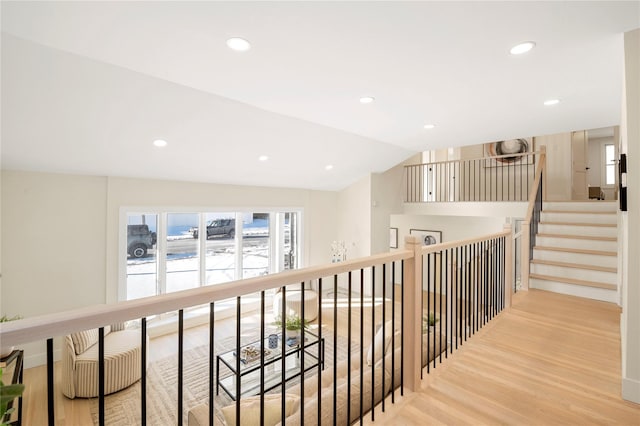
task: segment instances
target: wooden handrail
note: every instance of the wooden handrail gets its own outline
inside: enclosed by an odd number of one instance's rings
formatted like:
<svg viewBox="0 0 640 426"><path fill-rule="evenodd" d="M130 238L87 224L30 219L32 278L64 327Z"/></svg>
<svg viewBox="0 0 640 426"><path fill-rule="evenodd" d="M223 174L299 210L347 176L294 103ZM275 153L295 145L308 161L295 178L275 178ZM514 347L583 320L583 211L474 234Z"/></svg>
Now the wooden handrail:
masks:
<svg viewBox="0 0 640 426"><path fill-rule="evenodd" d="M542 180L543 172L546 167L546 151L543 149L540 154L539 161L535 172L535 176L534 181L529 193L528 202L528 206L524 221L530 221L532 216L538 190L538 188Z"/></svg>
<svg viewBox="0 0 640 426"><path fill-rule="evenodd" d="M436 162L422 163L406 165L403 167L407 168L430 165L452 163L458 163L470 161L484 160L488 160L504 158L520 157L529 156L533 156L544 153L544 150L538 151L524 153L514 154L508 154L499 156L483 157L473 158L469 159L449 160Z"/></svg>
<svg viewBox="0 0 640 426"><path fill-rule="evenodd" d="M116 323L178 310L284 286L331 276L386 263L412 258L413 252L406 250L400 250L387 253L342 262L293 270L220 284L111 304L96 305L4 323L0 323L0 342L3 347L8 347Z"/></svg>

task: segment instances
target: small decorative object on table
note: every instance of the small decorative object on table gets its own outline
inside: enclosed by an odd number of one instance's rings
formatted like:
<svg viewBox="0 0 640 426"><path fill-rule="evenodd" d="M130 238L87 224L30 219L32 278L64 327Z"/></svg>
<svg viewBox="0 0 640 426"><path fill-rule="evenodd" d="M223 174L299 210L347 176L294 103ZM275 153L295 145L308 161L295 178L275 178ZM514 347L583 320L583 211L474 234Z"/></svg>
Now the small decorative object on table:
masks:
<svg viewBox="0 0 640 426"><path fill-rule="evenodd" d="M246 364L247 363L257 360L260 356L260 348L255 346L251 345L240 349L240 361ZM264 351L265 356L269 355L270 351L266 348Z"/></svg>

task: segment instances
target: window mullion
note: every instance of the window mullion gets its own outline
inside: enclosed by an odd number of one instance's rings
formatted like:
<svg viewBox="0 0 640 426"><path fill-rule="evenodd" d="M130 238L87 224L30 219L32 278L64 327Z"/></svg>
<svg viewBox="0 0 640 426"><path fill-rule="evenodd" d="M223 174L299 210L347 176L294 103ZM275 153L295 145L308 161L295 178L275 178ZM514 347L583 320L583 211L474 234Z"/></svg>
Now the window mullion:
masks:
<svg viewBox="0 0 640 426"><path fill-rule="evenodd" d="M167 251L167 213L163 212L158 215L157 244L157 254L156 252L157 260L157 294L166 294L167 270L167 264L166 266L167 259L166 255Z"/></svg>
<svg viewBox="0 0 640 426"><path fill-rule="evenodd" d="M235 279L239 280L243 278L243 234L244 220L242 212L235 212L235 252L236 258Z"/></svg>
<svg viewBox="0 0 640 426"><path fill-rule="evenodd" d="M205 213L199 213L199 226L198 230L199 242L199 286L206 286L206 251L207 233Z"/></svg>

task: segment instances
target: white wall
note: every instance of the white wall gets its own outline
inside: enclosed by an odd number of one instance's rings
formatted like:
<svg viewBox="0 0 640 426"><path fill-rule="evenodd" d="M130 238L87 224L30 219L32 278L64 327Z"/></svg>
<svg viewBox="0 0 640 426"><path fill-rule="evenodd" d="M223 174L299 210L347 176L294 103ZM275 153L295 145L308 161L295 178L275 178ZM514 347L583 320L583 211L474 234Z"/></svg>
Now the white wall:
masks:
<svg viewBox="0 0 640 426"><path fill-rule="evenodd" d="M404 237L410 234L410 229L416 229L442 231L442 241L447 242L465 239L500 232L502 232L506 217L484 217L462 216L448 216L401 214L391 215L391 226L398 228L399 242L399 249L404 248Z"/></svg>
<svg viewBox="0 0 640 426"><path fill-rule="evenodd" d="M621 320L622 362L622 397L640 404L640 262L640 238L640 162L640 101L640 28L625 34L625 83L621 132L621 152L626 153L628 158L628 211L619 213L620 232L622 249L618 251L622 258L622 306L623 310Z"/></svg>
<svg viewBox="0 0 640 426"><path fill-rule="evenodd" d="M2 220L1 236L2 256L2 276L1 313L30 317L90 305L117 301L119 213L121 207L130 206L171 208L171 206L230 209L246 207L303 208L304 250L307 265L326 263L329 258L329 243L337 237L337 192L238 186L108 177L100 177L3 170L1 184ZM29 366L41 360L43 345L25 346Z"/></svg>
<svg viewBox="0 0 640 426"><path fill-rule="evenodd" d="M371 197L371 175L368 175L338 193L338 201L335 207L337 211L337 240L344 241L347 249L347 259L352 259L367 256L371 254L371 208L372 204Z"/></svg>

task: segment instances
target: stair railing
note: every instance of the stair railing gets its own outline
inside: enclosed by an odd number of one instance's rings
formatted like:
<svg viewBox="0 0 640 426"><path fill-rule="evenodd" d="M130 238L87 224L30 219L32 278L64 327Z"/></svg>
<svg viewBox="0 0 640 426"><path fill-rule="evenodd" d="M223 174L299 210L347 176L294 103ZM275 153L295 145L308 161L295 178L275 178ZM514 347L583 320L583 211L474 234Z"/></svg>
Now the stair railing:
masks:
<svg viewBox="0 0 640 426"><path fill-rule="evenodd" d="M542 145L540 153L539 160L536 170L534 181L529 196L529 202L527 212L522 222L521 233L520 267L521 271L521 288L528 291L529 283L530 262L533 257L533 249L535 245L543 204L545 197L546 185L544 184L545 176L544 171L546 167L546 147Z"/></svg>
<svg viewBox="0 0 640 426"><path fill-rule="evenodd" d="M408 203L453 202L480 202L527 201L535 175L536 165L536 157L541 151L461 160L456 160L410 165L405 166L404 173L404 201Z"/></svg>

